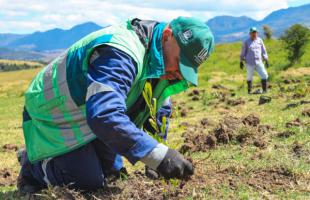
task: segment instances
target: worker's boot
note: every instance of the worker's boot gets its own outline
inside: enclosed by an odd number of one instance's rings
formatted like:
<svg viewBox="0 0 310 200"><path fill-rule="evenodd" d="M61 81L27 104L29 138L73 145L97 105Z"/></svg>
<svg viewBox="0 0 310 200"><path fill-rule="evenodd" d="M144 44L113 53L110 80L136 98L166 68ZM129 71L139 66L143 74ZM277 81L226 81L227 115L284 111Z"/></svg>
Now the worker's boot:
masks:
<svg viewBox="0 0 310 200"><path fill-rule="evenodd" d="M19 162L22 167L17 180L17 185L18 191L21 196L29 195L33 194L38 191L42 189L42 188L38 182L33 178L31 173L30 170L30 163L31 162L27 161L26 149L22 149L17 152L17 158Z"/></svg>
<svg viewBox="0 0 310 200"><path fill-rule="evenodd" d="M263 79L261 80L263 93L267 93L267 79Z"/></svg>
<svg viewBox="0 0 310 200"><path fill-rule="evenodd" d="M251 94L252 86L252 81L247 81L248 90L248 94Z"/></svg>

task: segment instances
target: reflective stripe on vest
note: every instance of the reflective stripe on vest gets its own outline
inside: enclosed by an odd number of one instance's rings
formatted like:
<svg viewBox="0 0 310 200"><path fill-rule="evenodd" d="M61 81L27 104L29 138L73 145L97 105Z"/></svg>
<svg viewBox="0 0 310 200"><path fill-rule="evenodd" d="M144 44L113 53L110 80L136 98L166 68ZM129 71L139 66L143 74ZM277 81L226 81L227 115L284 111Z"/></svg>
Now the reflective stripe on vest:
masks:
<svg viewBox="0 0 310 200"><path fill-rule="evenodd" d="M62 136L63 136L66 146L70 147L75 145L79 143L78 138L85 140L94 137L94 136L88 125L82 112L76 105L72 99L70 93L67 83L66 77L66 70L67 52L66 52L60 56L57 61L57 70L53 70L53 64L48 65L46 70L44 74L44 95L47 102L55 97L55 93L54 88L59 93L58 95L66 98L62 110L58 107L54 107L51 111L52 118L54 123L57 124ZM53 71L57 72L56 77L57 83L53 83Z"/></svg>

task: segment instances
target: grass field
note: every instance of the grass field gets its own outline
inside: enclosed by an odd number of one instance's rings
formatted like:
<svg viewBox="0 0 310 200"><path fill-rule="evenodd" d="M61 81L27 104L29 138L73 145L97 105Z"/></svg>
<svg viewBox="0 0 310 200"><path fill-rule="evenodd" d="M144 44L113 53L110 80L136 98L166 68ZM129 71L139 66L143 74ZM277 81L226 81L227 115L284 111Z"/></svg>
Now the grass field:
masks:
<svg viewBox="0 0 310 200"><path fill-rule="evenodd" d="M218 45L215 53L200 71L200 87L192 89L173 98L174 110L168 140L169 146L181 150L186 156L191 158L195 166L195 175L188 181L171 180L167 182L161 180L153 181L143 176L143 164L138 164L133 167L126 163L129 174L110 184L107 189L90 194L86 194L62 188L49 188L35 198L50 199L310 199L310 71L310 47L299 63L289 68L280 41L266 41L266 45L269 52L271 66L268 70L270 77L271 87L267 96L272 98L270 103L258 105L260 95L246 95L245 71L239 70L239 51L241 47L241 43ZM15 185L19 167L15 154L16 149L23 146L23 139L21 127L21 115L23 104L23 94L33 76L37 73L39 69L0 73L0 199L19 199ZM257 74L255 80L256 89L260 86Z"/></svg>

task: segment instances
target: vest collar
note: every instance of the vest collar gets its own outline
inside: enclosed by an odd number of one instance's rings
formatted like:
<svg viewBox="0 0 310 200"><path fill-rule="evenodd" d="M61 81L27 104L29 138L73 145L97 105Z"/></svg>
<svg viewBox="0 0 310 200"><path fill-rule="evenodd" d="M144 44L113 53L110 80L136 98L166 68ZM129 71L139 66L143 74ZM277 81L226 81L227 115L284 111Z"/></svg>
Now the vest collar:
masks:
<svg viewBox="0 0 310 200"><path fill-rule="evenodd" d="M152 39L150 43L150 48L146 56L147 56L147 60L145 70L144 78L158 78L165 73L165 68L163 55L162 44L162 35L163 31L166 26L166 23L161 23L157 25L156 25L153 31L153 34Z"/></svg>

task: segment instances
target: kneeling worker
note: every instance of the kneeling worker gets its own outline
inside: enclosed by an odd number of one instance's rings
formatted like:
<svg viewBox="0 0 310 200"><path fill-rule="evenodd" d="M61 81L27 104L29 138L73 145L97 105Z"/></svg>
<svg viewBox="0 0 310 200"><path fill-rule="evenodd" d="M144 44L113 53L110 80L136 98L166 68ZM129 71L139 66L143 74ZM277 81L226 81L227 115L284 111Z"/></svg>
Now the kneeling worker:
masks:
<svg viewBox="0 0 310 200"><path fill-rule="evenodd" d="M129 160L132 165L141 160L148 168L153 169L166 178L182 178L192 175L194 171L192 164L178 152L158 142L140 128L147 127L149 112L142 94L146 80L152 83L153 95L157 100L157 122L160 126L162 117L171 115L171 108L169 96L179 93L187 89L190 84L198 85L198 67L208 58L214 47L214 40L210 29L202 22L193 18L179 17L167 24L153 21L135 19L127 21L124 25L113 25L92 33L75 43L61 55L43 69L34 79L25 93L25 107L23 115L23 128L26 150L21 153L21 162L22 166L17 185L19 190L22 194L35 192L50 185L57 186L67 185L71 188L85 190L94 190L102 187L107 177L122 168L122 156ZM167 133L162 133L163 138L167 138Z"/></svg>

